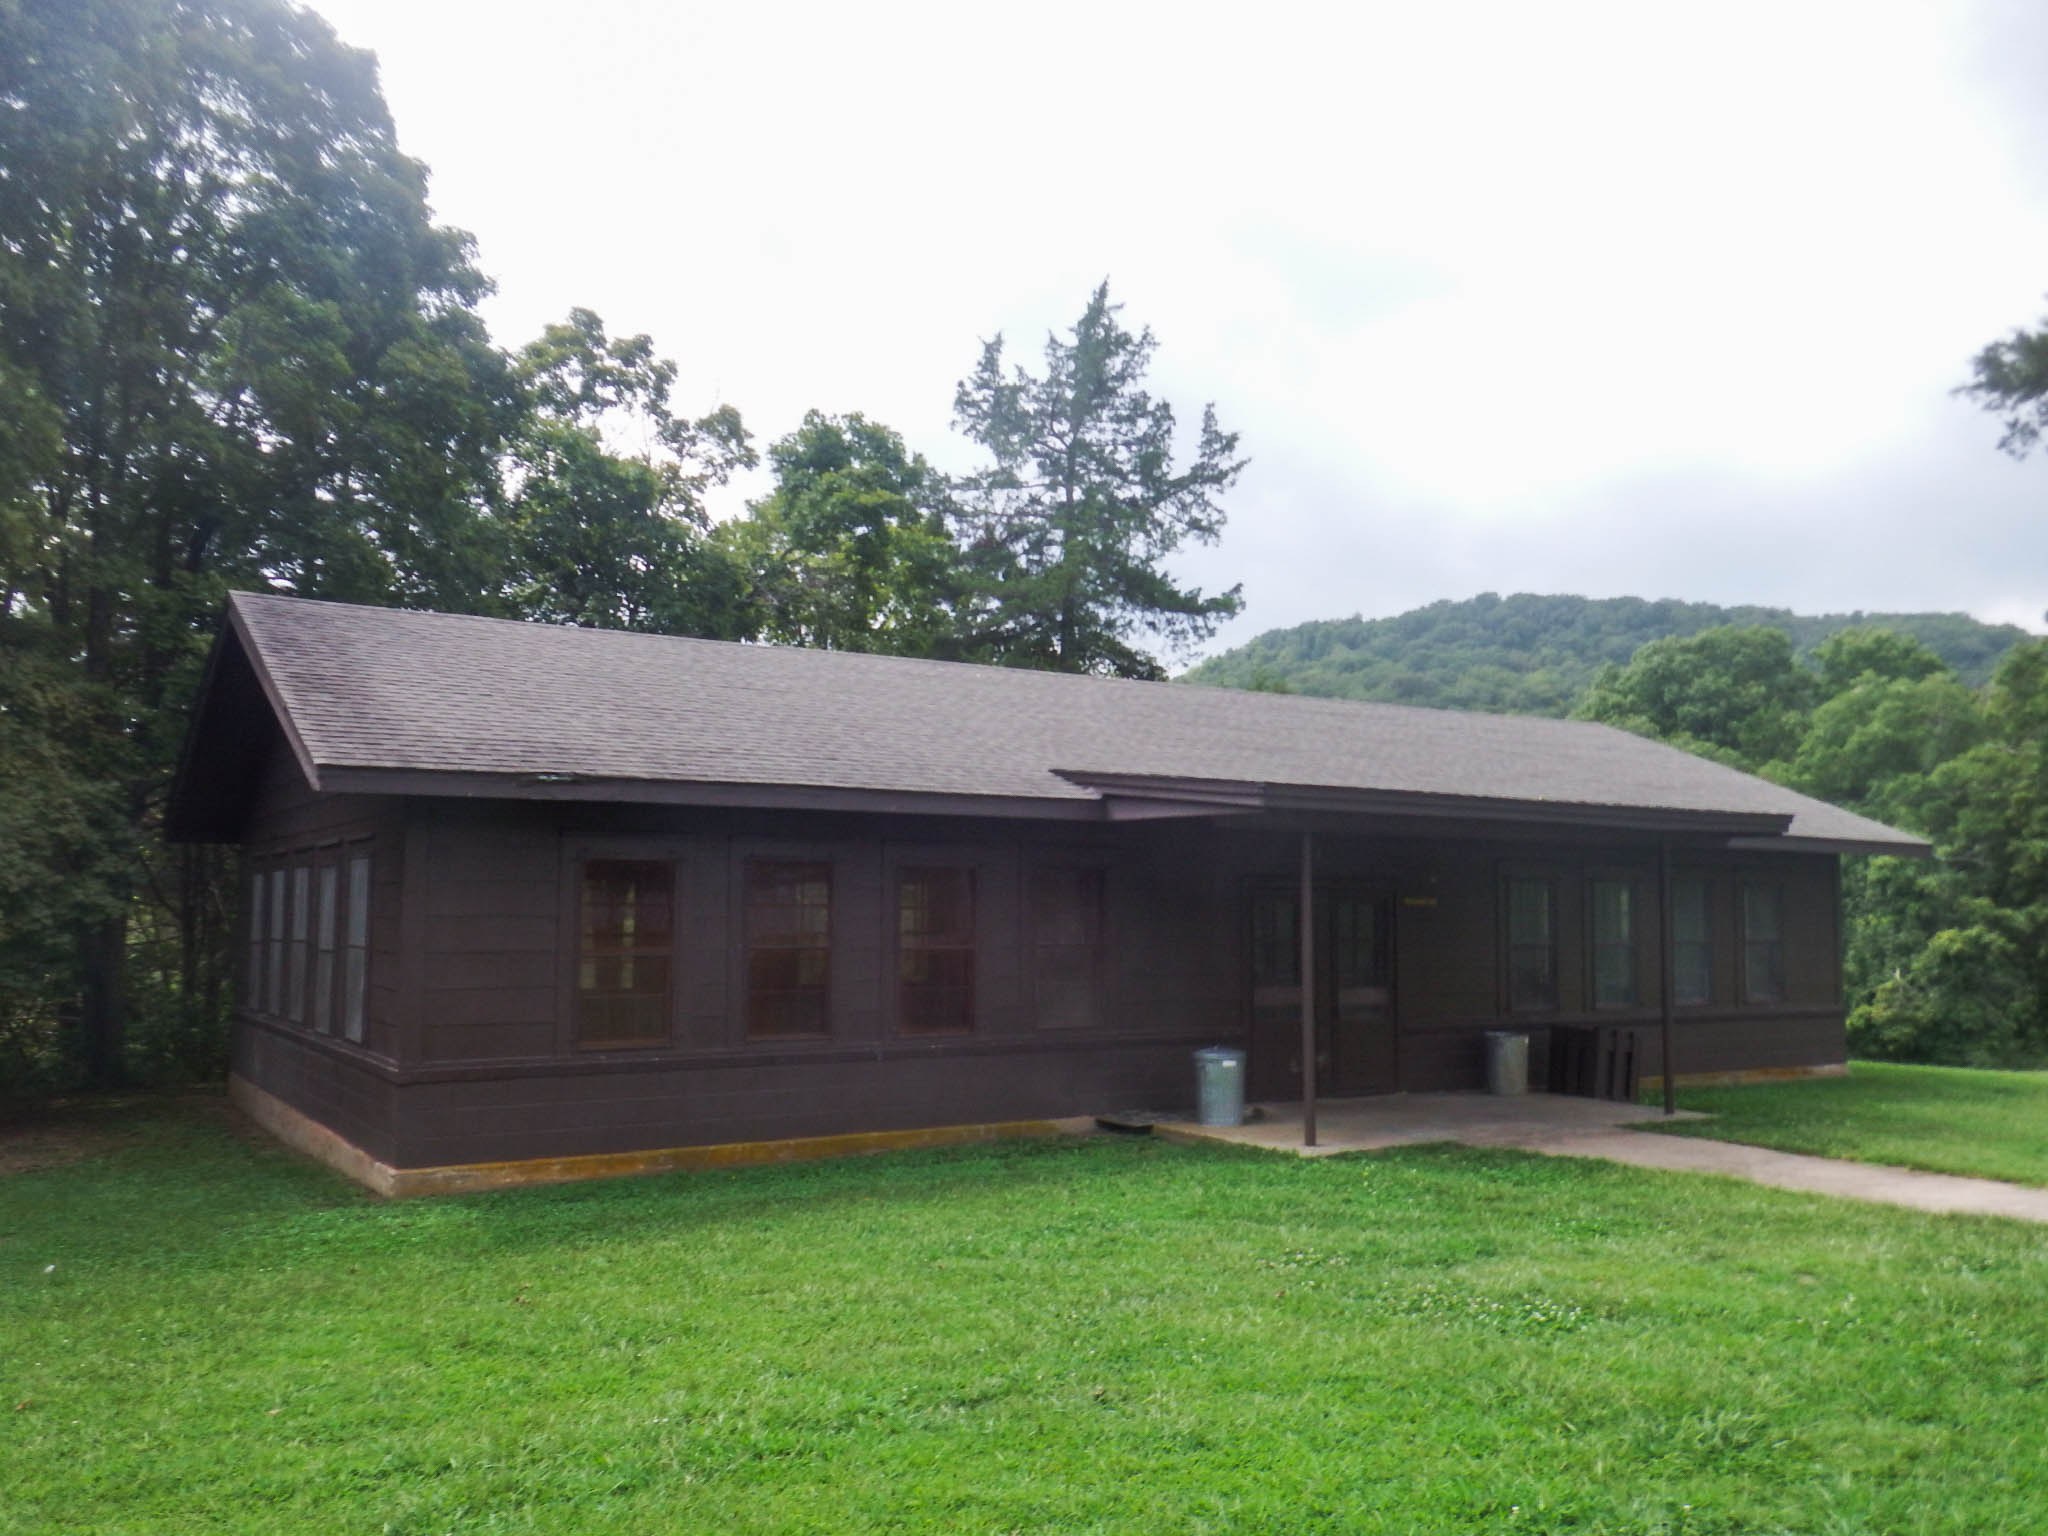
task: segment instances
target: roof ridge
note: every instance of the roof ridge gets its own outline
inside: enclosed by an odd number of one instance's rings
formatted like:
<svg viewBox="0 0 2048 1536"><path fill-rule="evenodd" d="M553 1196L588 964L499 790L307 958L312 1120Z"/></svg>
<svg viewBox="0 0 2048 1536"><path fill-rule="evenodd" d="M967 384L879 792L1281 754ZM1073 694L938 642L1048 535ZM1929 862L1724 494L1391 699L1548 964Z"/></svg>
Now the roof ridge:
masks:
<svg viewBox="0 0 2048 1536"><path fill-rule="evenodd" d="M1604 723L1543 715L1506 713L1324 695L1230 688L1186 681L1184 677L1165 679L1126 678L1090 673L1075 673L970 660L908 656L761 641L738 641L582 624L557 624L531 619L306 597L290 593L237 589L228 594L233 602L251 601L288 607L308 606L378 615L512 627L529 634L571 634L792 656L835 658L829 665L940 668L983 675L1007 675L1085 684L1113 684L1147 689L1177 687L1206 694L1274 701L1272 705L1251 706L1289 708L1303 705L1401 714L1419 718L1527 722L1579 730Z"/></svg>

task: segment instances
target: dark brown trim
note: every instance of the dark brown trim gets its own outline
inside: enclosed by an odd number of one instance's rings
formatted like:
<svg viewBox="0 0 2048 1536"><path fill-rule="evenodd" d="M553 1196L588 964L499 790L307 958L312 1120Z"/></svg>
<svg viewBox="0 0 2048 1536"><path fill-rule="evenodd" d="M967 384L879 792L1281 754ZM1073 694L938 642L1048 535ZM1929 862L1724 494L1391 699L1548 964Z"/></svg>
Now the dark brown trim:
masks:
<svg viewBox="0 0 2048 1536"><path fill-rule="evenodd" d="M1554 825L1597 826L1636 831L1692 831L1770 837L1783 833L1793 819L1791 814L1713 811L1455 795L1421 791L1400 791L1054 769L1058 777L1104 794L1121 792L1147 798L1245 810L1378 814L1403 818L1487 818Z"/></svg>
<svg viewBox="0 0 2048 1536"><path fill-rule="evenodd" d="M1313 834L1305 829L1300 836L1299 903L1297 924L1300 947L1300 986L1301 1074L1303 1113L1303 1146L1313 1148L1317 1143L1316 1106L1317 1077L1316 1064L1316 1026L1314 865Z"/></svg>
<svg viewBox="0 0 2048 1536"><path fill-rule="evenodd" d="M401 845L400 896L402 921L396 1018L392 1021L396 1038L395 1058L401 1062L417 1062L423 1058L425 1043L426 980L428 965L425 916L429 909L429 859L430 833L417 809L405 818ZM561 948L559 929L555 939L558 956Z"/></svg>
<svg viewBox="0 0 2048 1536"><path fill-rule="evenodd" d="M1913 839L1902 839L1896 842L1876 840L1838 839L1789 836L1770 838L1739 836L1730 839L1727 845L1733 851L1857 854L1927 859L1935 856L1932 843Z"/></svg>
<svg viewBox="0 0 2048 1536"><path fill-rule="evenodd" d="M330 787L324 783L312 751L303 738L277 684L262 659L259 647L253 641L235 598L239 594L230 594L227 610L227 628L231 628L268 702L309 788L317 792ZM206 695L203 686L199 698L204 699ZM206 682L212 682L210 669ZM199 712L194 710L195 723Z"/></svg>
<svg viewBox="0 0 2048 1536"><path fill-rule="evenodd" d="M1802 1021L1843 1018L1843 1009L1838 1005L1800 1005L1769 1007L1758 1005L1742 1009L1722 1007L1710 1012L1681 1012L1676 1022L1681 1030L1702 1026L1751 1025L1767 1020ZM1649 1009L1626 1017L1610 1013L1531 1016L1525 1027L1535 1031L1555 1025L1652 1028L1658 1023L1657 1010ZM1401 1028L1404 1038L1422 1039L1500 1027L1500 1021L1490 1016L1461 1014Z"/></svg>
<svg viewBox="0 0 2048 1536"><path fill-rule="evenodd" d="M406 1068L385 1057L272 1020L238 1012L236 1025L267 1032L339 1059L386 1082L398 1085L469 1082L681 1070L745 1070L831 1063L962 1057L997 1057L1209 1045L1218 1043L1215 1031L1136 1035L1096 1035L1080 1030L1038 1036L1028 1034L909 1037L853 1043L840 1040L793 1043L774 1049L625 1050L567 1057L485 1059Z"/></svg>
<svg viewBox="0 0 2048 1536"><path fill-rule="evenodd" d="M1096 798L987 796L809 785L599 779L579 776L559 781L535 775L436 772L405 769L329 766L322 770L321 788L332 793L443 798L530 801L561 804L610 803L879 813L883 814L1102 822L1106 818L1102 802Z"/></svg>
<svg viewBox="0 0 2048 1536"><path fill-rule="evenodd" d="M322 1035L308 1026L297 1025L286 1019L256 1013L238 1008L233 1015L234 1025L261 1031L290 1041L295 1044L372 1073L389 1081L401 1081L403 1070L395 1059L346 1040L339 1035Z"/></svg>
<svg viewBox="0 0 2048 1536"><path fill-rule="evenodd" d="M1668 840L1660 839L1658 854L1659 981L1660 1069L1663 1080L1663 1109L1668 1117L1676 1112L1675 1087L1677 1074L1674 1044L1675 1005L1673 879L1671 852Z"/></svg>

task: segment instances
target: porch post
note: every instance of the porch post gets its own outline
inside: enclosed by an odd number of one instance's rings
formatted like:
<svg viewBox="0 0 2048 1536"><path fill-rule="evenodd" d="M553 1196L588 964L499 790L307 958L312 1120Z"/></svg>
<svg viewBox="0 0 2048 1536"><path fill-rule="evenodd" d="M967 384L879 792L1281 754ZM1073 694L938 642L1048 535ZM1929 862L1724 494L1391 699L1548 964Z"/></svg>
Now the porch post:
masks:
<svg viewBox="0 0 2048 1536"><path fill-rule="evenodd" d="M1673 1034L1675 1003L1674 955L1675 951L1675 922L1669 837L1663 835L1659 840L1659 951L1661 1051L1664 1112L1668 1117L1675 1114L1675 1068Z"/></svg>
<svg viewBox="0 0 2048 1536"><path fill-rule="evenodd" d="M1303 1110L1303 1146L1314 1147L1317 1143L1316 1112L1316 1014L1314 954L1315 914L1314 910L1312 833L1304 829L1301 840L1299 920L1301 1024L1301 1067Z"/></svg>

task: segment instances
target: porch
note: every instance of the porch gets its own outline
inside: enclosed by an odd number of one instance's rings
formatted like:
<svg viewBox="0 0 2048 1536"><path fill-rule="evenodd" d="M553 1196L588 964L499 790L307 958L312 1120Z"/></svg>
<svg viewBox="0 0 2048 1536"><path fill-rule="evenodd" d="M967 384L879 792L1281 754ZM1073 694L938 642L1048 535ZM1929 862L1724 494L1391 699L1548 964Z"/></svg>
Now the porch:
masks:
<svg viewBox="0 0 2048 1536"><path fill-rule="evenodd" d="M1660 1110L1641 1104L1538 1092L1516 1095L1452 1092L1388 1094L1354 1098L1319 1098L1315 1104L1316 1145L1304 1146L1303 1106L1299 1101L1256 1105L1258 1118L1234 1127L1203 1126L1192 1122L1168 1122L1154 1126L1154 1134L1178 1141L1214 1141L1313 1156L1374 1150L1400 1145L1446 1142L1541 1151L1561 1149L1561 1144L1588 1133L1667 1119ZM1677 1111L1673 1119L1705 1118L1691 1111Z"/></svg>

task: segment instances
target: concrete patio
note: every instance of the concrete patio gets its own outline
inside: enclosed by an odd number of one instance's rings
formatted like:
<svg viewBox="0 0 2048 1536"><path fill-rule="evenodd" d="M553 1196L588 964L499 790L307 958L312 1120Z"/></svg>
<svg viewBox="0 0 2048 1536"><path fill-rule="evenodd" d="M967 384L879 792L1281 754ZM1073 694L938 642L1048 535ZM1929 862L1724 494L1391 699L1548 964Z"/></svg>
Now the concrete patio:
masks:
<svg viewBox="0 0 2048 1536"><path fill-rule="evenodd" d="M1639 1105L1538 1093L1500 1097L1464 1092L1318 1101L1318 1146L1303 1147L1300 1104L1263 1105L1260 1119L1235 1127L1209 1127L1183 1121L1158 1124L1153 1134L1181 1142L1224 1142L1313 1157L1435 1142L1518 1150L1553 1156L1584 1157L1670 1171L1716 1174L1787 1190L1881 1203L1938 1213L1988 1215L2048 1224L2048 1189L1814 1156L1713 1140L1655 1134L1655 1125L1671 1123L1658 1109ZM1682 1110L1673 1119L1711 1118Z"/></svg>
<svg viewBox="0 0 2048 1536"><path fill-rule="evenodd" d="M1318 1156L1435 1142L1542 1150L1533 1143L1562 1136L1664 1119L1660 1110L1638 1104L1534 1092L1497 1096L1480 1093L1425 1093L1317 1100L1318 1144L1312 1148L1302 1146L1302 1111L1299 1102L1254 1105L1258 1117L1236 1127L1211 1127L1185 1121L1157 1124L1153 1133L1172 1140L1222 1142ZM1702 1119L1698 1113L1681 1110L1676 1119Z"/></svg>

